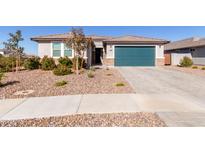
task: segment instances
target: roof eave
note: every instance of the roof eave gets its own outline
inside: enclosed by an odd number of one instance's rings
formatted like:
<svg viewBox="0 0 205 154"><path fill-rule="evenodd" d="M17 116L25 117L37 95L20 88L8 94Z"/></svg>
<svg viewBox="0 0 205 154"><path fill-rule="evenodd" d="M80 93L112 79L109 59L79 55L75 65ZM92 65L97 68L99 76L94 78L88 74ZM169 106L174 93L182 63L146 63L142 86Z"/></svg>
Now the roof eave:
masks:
<svg viewBox="0 0 205 154"><path fill-rule="evenodd" d="M201 47L205 46L205 44L203 45L196 45L190 46L192 45L188 46L181 47L175 48L170 48L166 49L165 47L165 50L169 51L173 50L184 49L196 47Z"/></svg>
<svg viewBox="0 0 205 154"><path fill-rule="evenodd" d="M32 41L37 41L35 42L44 41L59 41L66 40L66 38L31 38Z"/></svg>
<svg viewBox="0 0 205 154"><path fill-rule="evenodd" d="M168 41L106 41L106 40L102 42L107 43L138 43L141 44L139 43L147 44L145 43L152 44L166 44L170 42Z"/></svg>

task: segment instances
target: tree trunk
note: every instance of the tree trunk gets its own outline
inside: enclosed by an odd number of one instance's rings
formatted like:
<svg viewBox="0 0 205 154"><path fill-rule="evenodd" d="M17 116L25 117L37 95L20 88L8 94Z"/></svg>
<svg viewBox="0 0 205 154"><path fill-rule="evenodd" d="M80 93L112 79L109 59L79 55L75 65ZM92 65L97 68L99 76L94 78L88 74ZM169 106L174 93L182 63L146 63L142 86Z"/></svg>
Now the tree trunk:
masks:
<svg viewBox="0 0 205 154"><path fill-rule="evenodd" d="M81 61L81 65L80 69L84 68L83 67L84 60L83 57Z"/></svg>
<svg viewBox="0 0 205 154"><path fill-rule="evenodd" d="M16 58L16 70L14 71L18 72L18 58Z"/></svg>
<svg viewBox="0 0 205 154"><path fill-rule="evenodd" d="M18 71L20 69L21 63L21 57L19 53L18 60Z"/></svg>
<svg viewBox="0 0 205 154"><path fill-rule="evenodd" d="M76 74L79 75L79 71L78 64L79 59L77 55L76 64Z"/></svg>

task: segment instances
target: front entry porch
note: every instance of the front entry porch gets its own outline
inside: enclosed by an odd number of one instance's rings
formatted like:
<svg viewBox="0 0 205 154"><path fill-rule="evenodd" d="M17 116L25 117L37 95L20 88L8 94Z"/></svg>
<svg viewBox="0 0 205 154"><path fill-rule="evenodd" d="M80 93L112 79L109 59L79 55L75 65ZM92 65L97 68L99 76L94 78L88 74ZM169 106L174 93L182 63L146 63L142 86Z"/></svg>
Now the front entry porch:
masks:
<svg viewBox="0 0 205 154"><path fill-rule="evenodd" d="M95 48L95 49L92 53L92 65L102 65L101 57L102 59L103 57L103 48Z"/></svg>

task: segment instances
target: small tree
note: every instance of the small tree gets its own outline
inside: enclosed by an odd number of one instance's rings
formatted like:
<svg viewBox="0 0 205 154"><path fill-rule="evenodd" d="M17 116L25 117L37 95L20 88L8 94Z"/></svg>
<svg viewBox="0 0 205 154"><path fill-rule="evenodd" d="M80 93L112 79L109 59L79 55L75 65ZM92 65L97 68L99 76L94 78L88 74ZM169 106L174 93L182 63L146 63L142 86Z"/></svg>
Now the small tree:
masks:
<svg viewBox="0 0 205 154"><path fill-rule="evenodd" d="M79 59L81 59L80 68L80 69L84 66L82 66L84 61L83 56L84 58L85 50L88 49L90 42L92 42L92 40L90 37L89 39L85 37L85 35L83 31L83 29L79 28L72 28L71 32L71 36L69 36L65 42L65 45L70 48L72 48L74 51L74 58L76 58L75 64L73 65L76 65L76 74L79 74Z"/></svg>
<svg viewBox="0 0 205 154"><path fill-rule="evenodd" d="M11 33L9 33L10 38L6 41L8 42L3 42L3 45L4 43L6 49L11 51L13 56L15 56L16 60L16 70L17 72L20 65L21 57L23 54L24 48L19 45L20 41L23 41L24 39L22 37L21 31L19 30L17 30L15 34Z"/></svg>

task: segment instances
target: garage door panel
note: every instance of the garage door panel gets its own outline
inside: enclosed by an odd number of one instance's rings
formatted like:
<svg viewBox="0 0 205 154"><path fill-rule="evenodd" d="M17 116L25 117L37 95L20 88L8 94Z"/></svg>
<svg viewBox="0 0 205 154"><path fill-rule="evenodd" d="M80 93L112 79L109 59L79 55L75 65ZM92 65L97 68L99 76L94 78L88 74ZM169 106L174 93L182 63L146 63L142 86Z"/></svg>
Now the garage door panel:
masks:
<svg viewBox="0 0 205 154"><path fill-rule="evenodd" d="M155 47L153 46L116 46L115 49L115 66L154 66L155 64Z"/></svg>

